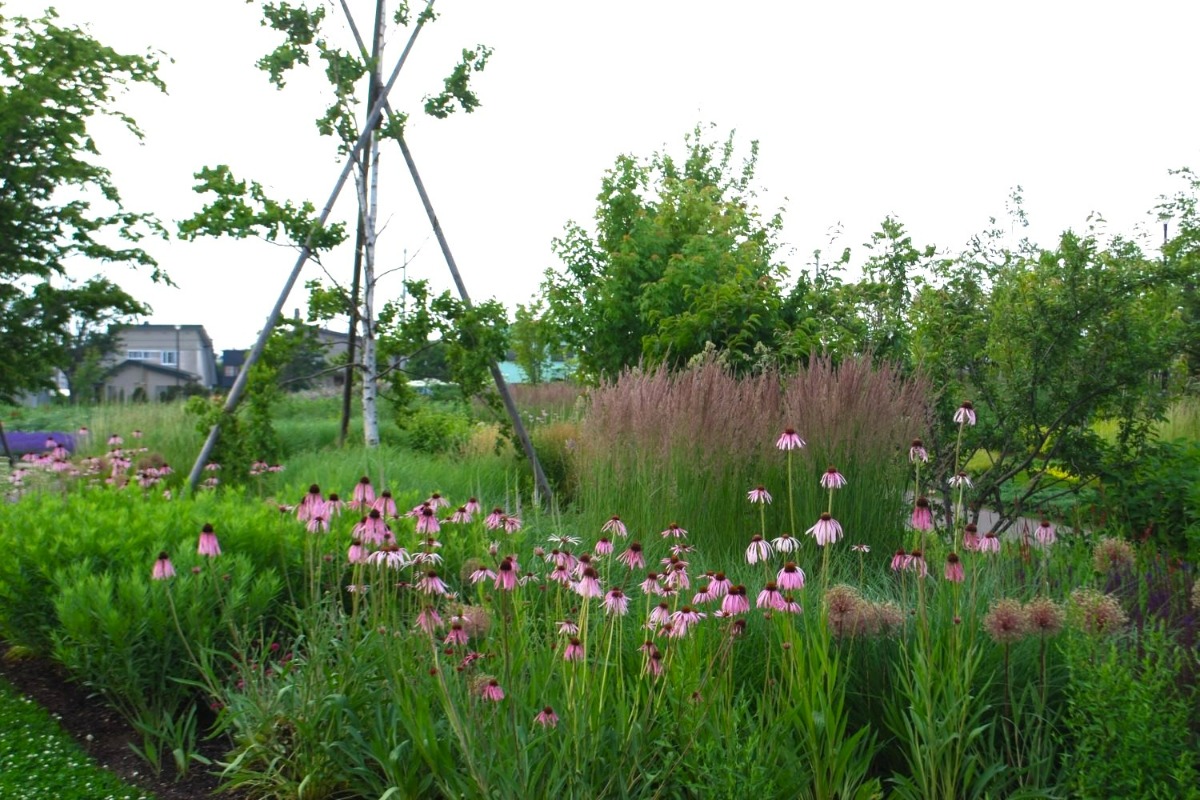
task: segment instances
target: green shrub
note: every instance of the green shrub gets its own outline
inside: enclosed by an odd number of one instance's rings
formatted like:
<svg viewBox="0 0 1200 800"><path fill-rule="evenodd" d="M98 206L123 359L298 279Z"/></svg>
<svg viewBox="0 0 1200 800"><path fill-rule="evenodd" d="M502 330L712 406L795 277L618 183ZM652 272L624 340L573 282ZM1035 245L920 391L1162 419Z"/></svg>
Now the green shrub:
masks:
<svg viewBox="0 0 1200 800"><path fill-rule="evenodd" d="M426 404L415 404L399 414L397 422L401 429L403 445L414 451L429 454L451 454L461 452L470 437L471 421L466 412L449 406Z"/></svg>

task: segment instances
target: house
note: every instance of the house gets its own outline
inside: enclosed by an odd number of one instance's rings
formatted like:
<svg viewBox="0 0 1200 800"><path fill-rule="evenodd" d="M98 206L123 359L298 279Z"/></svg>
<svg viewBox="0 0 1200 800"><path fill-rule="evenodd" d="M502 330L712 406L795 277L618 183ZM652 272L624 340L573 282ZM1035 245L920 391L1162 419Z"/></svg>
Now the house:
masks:
<svg viewBox="0 0 1200 800"><path fill-rule="evenodd" d="M113 402L168 399L197 389L208 390L217 386L217 371L213 343L202 325L166 325L145 323L141 325L121 327L117 332L117 347L104 361L109 366L101 391L102 399Z"/></svg>
<svg viewBox="0 0 1200 800"><path fill-rule="evenodd" d="M225 390L231 389L246 360L249 350L223 350L220 365L220 371L217 383L218 387Z"/></svg>

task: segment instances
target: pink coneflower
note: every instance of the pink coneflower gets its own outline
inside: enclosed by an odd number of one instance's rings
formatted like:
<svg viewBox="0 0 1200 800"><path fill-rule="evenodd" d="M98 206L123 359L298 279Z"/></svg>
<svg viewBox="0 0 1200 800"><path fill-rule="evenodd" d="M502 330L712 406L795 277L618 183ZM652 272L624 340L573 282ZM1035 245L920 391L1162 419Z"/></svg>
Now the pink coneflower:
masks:
<svg viewBox="0 0 1200 800"><path fill-rule="evenodd" d="M644 594L648 596L659 595L663 594L662 588L659 582L659 575L654 572L649 572L646 577L642 582L639 587Z"/></svg>
<svg viewBox="0 0 1200 800"><path fill-rule="evenodd" d="M448 522L456 524L463 524L471 522L472 517L471 513L467 510L465 506L461 506L449 517Z"/></svg>
<svg viewBox="0 0 1200 800"><path fill-rule="evenodd" d="M312 514L306 525L307 532L312 533L317 533L328 532L330 527L328 514L326 508L326 504L323 503L316 507L312 510Z"/></svg>
<svg viewBox="0 0 1200 800"><path fill-rule="evenodd" d="M928 463L928 454L923 442L920 438L914 438L911 443L909 453L910 462L914 463L919 461L923 463Z"/></svg>
<svg viewBox="0 0 1200 800"><path fill-rule="evenodd" d="M666 634L671 638L683 638L691 627L697 624L707 615L686 605L670 615L671 630Z"/></svg>
<svg viewBox="0 0 1200 800"><path fill-rule="evenodd" d="M805 447L806 443L797 433L794 429L789 427L785 429L777 440L776 445L777 449L788 451Z"/></svg>
<svg viewBox="0 0 1200 800"><path fill-rule="evenodd" d="M306 521L310 519L314 508L319 504L323 504L323 499L320 487L316 484L312 484L296 508L296 516L299 521Z"/></svg>
<svg viewBox="0 0 1200 800"><path fill-rule="evenodd" d="M522 526L522 522L520 518L514 515L505 515L503 519L503 529L506 533L510 534L520 530Z"/></svg>
<svg viewBox="0 0 1200 800"><path fill-rule="evenodd" d="M800 603L794 599L793 595L789 593L783 595L781 603L777 606L776 610L786 613L790 613L795 614L802 613L802 607Z"/></svg>
<svg viewBox="0 0 1200 800"><path fill-rule="evenodd" d="M714 599L709 590L710 584L706 583L699 587L697 593L693 594L692 603L694 605L699 605L710 602Z"/></svg>
<svg viewBox="0 0 1200 800"><path fill-rule="evenodd" d="M629 544L628 548L617 557L618 561L626 566L629 570L644 568L645 564L643 550L639 542L634 541Z"/></svg>
<svg viewBox="0 0 1200 800"><path fill-rule="evenodd" d="M802 569L794 562L789 561L785 563L784 567L778 572L777 579L779 587L785 590L799 590L804 587L805 579L805 575Z"/></svg>
<svg viewBox="0 0 1200 800"><path fill-rule="evenodd" d="M799 548L799 541L789 533L783 532L780 536L771 541L775 550L780 553L789 553L794 551Z"/></svg>
<svg viewBox="0 0 1200 800"><path fill-rule="evenodd" d="M976 423L976 414L972 402L966 399L957 410L954 415L953 420L956 424L963 425L965 424L974 426Z"/></svg>
<svg viewBox="0 0 1200 800"><path fill-rule="evenodd" d="M469 579L472 584L476 584L488 580L495 580L497 576L496 572L486 567L479 567L471 572Z"/></svg>
<svg viewBox="0 0 1200 800"><path fill-rule="evenodd" d="M214 557L221 555L221 551L217 537L211 524L205 524L199 536L198 551L199 556Z"/></svg>
<svg viewBox="0 0 1200 800"><path fill-rule="evenodd" d="M140 429L136 429L132 431L132 436L134 439L138 439L142 438L143 434Z"/></svg>
<svg viewBox="0 0 1200 800"><path fill-rule="evenodd" d="M352 500L349 507L364 510L370 507L376 499L374 489L368 476L362 476L352 492Z"/></svg>
<svg viewBox="0 0 1200 800"><path fill-rule="evenodd" d="M673 521L668 527L661 532L662 538L685 538L688 536L688 532Z"/></svg>
<svg viewBox="0 0 1200 800"><path fill-rule="evenodd" d="M594 548L594 552L598 555L606 555L611 553L613 548L611 541L606 537L601 537Z"/></svg>
<svg viewBox="0 0 1200 800"><path fill-rule="evenodd" d="M548 576L549 580L565 585L571 584L572 578L571 572L564 564L560 563L556 565Z"/></svg>
<svg viewBox="0 0 1200 800"><path fill-rule="evenodd" d="M585 655L582 643L579 638L572 636L569 641L563 652L563 659L568 662L575 661L583 661Z"/></svg>
<svg viewBox="0 0 1200 800"><path fill-rule="evenodd" d="M221 468L221 464L214 462L210 462L205 465L204 470L211 472L218 472Z"/></svg>
<svg viewBox="0 0 1200 800"><path fill-rule="evenodd" d="M415 625L428 635L432 636L438 628L442 627L443 623L435 608L426 607L419 612L415 620Z"/></svg>
<svg viewBox="0 0 1200 800"><path fill-rule="evenodd" d="M516 587L516 576L517 570L514 561L510 558L505 558L499 563L497 572L494 582L494 588L498 590L509 591L513 591Z"/></svg>
<svg viewBox="0 0 1200 800"><path fill-rule="evenodd" d="M360 539L354 538L347 554L348 563L355 564L367 563L367 553Z"/></svg>
<svg viewBox="0 0 1200 800"><path fill-rule="evenodd" d="M663 671L662 658L661 654L656 649L650 653L646 663L646 670L649 675L656 678L662 675Z"/></svg>
<svg viewBox="0 0 1200 800"><path fill-rule="evenodd" d="M760 560L767 561L773 553L771 546L761 535L755 534L745 552L746 559L749 564L755 564Z"/></svg>
<svg viewBox="0 0 1200 800"><path fill-rule="evenodd" d="M805 532L814 537L818 546L824 546L838 541L842 536L842 529L839 523L831 517L829 513L823 512L816 524Z"/></svg>
<svg viewBox="0 0 1200 800"><path fill-rule="evenodd" d="M950 582L961 583L964 579L964 566L956 553L951 552L947 555L944 573L944 579Z"/></svg>
<svg viewBox="0 0 1200 800"><path fill-rule="evenodd" d="M961 487L972 488L973 484L966 472L959 471L947 481L951 487L957 488Z"/></svg>
<svg viewBox="0 0 1200 800"><path fill-rule="evenodd" d="M504 524L504 510L496 506L484 519L484 525L487 530L496 530L502 528Z"/></svg>
<svg viewBox="0 0 1200 800"><path fill-rule="evenodd" d="M400 569L408 564L408 555L406 551L393 544L387 544L369 554L366 563L391 569Z"/></svg>
<svg viewBox="0 0 1200 800"><path fill-rule="evenodd" d="M665 576L665 582L668 587L674 590L682 590L690 588L690 580L687 570L687 563L676 560L671 566Z"/></svg>
<svg viewBox="0 0 1200 800"><path fill-rule="evenodd" d="M670 621L671 613L669 604L664 601L655 606L650 612L648 621L651 626L655 626L664 624Z"/></svg>
<svg viewBox="0 0 1200 800"><path fill-rule="evenodd" d="M428 594L443 595L447 594L448 590L446 585L434 570L428 570L417 582L415 588L418 590Z"/></svg>
<svg viewBox="0 0 1200 800"><path fill-rule="evenodd" d="M627 536L627 529L619 515L612 515L604 524L601 529L601 533L612 533L618 536L623 537Z"/></svg>
<svg viewBox="0 0 1200 800"><path fill-rule="evenodd" d="M579 556L574 568L573 571L576 577L582 577L584 570L592 566L592 560L590 554L584 553Z"/></svg>
<svg viewBox="0 0 1200 800"><path fill-rule="evenodd" d="M118 447L123 444L123 438L117 434L113 433L115 434L111 434L107 441L108 446L113 447Z"/></svg>
<svg viewBox="0 0 1200 800"><path fill-rule="evenodd" d="M575 588L576 592L586 599L592 597L601 597L603 592L598 579L598 575L595 569L588 567L583 570L582 576Z"/></svg>
<svg viewBox="0 0 1200 800"><path fill-rule="evenodd" d="M769 580L757 596L756 603L756 608L776 610L783 604L783 598L775 582Z"/></svg>
<svg viewBox="0 0 1200 800"><path fill-rule="evenodd" d="M391 531L377 510L372 509L355 527L353 533L361 538L366 542L374 544L381 544L391 539Z"/></svg>
<svg viewBox="0 0 1200 800"><path fill-rule="evenodd" d="M77 435L82 438L82 437L86 437L90 435L90 432L87 426L82 426L77 430Z"/></svg>
<svg viewBox="0 0 1200 800"><path fill-rule="evenodd" d="M983 538L979 545L980 552L999 553L1001 550L1001 542L998 534L994 531L988 531Z"/></svg>
<svg viewBox="0 0 1200 800"><path fill-rule="evenodd" d="M1035 539L1039 545L1047 547L1053 544L1056 540L1056 535L1055 526L1046 519L1042 519L1038 527L1035 531Z"/></svg>
<svg viewBox="0 0 1200 800"><path fill-rule="evenodd" d="M977 526L973 523L965 525L963 543L964 548L968 551L978 551L981 543L981 539L979 535Z"/></svg>
<svg viewBox="0 0 1200 800"><path fill-rule="evenodd" d="M725 615L733 615L745 613L749 610L749 602L746 596L746 588L741 585L737 585L730 588L728 594L723 598L721 610Z"/></svg>
<svg viewBox="0 0 1200 800"><path fill-rule="evenodd" d="M678 540L670 546L670 553L675 556L681 557L693 551L695 547L685 542Z"/></svg>
<svg viewBox="0 0 1200 800"><path fill-rule="evenodd" d="M557 715L550 706L546 706L534 717L534 723L543 727L553 728L557 726L559 719Z"/></svg>
<svg viewBox="0 0 1200 800"><path fill-rule="evenodd" d="M468 500L464 507L468 513L473 516L481 512L482 508L477 498L472 496Z"/></svg>
<svg viewBox="0 0 1200 800"><path fill-rule="evenodd" d="M772 501L772 497L764 486L760 485L749 491L747 495L749 502L761 504L770 504Z"/></svg>
<svg viewBox="0 0 1200 800"><path fill-rule="evenodd" d="M917 573L918 577L925 578L928 573L928 568L924 557L922 551L914 549L907 557L904 563L904 570Z"/></svg>
<svg viewBox="0 0 1200 800"><path fill-rule="evenodd" d="M605 596L603 603L605 608L608 613L622 616L628 613L629 597L619 588L612 588Z"/></svg>
<svg viewBox="0 0 1200 800"><path fill-rule="evenodd" d="M426 502L436 510L436 509L449 507L449 501L438 492L433 492Z"/></svg>
<svg viewBox="0 0 1200 800"><path fill-rule="evenodd" d="M820 479L820 484L822 488L829 490L844 488L847 484L847 480L835 467L830 465Z"/></svg>
<svg viewBox="0 0 1200 800"><path fill-rule="evenodd" d="M733 585L723 572L717 572L710 581L709 588L710 593L714 598L718 598L726 596Z"/></svg>
<svg viewBox="0 0 1200 800"><path fill-rule="evenodd" d="M933 527L933 519L930 504L926 497L921 496L917 498L914 509L911 516L911 526L915 529L921 531L930 531Z"/></svg>
<svg viewBox="0 0 1200 800"><path fill-rule="evenodd" d="M466 646L468 642L469 637L463 625L459 622L455 622L451 624L450 629L444 640L444 643L451 646Z"/></svg>
<svg viewBox="0 0 1200 800"><path fill-rule="evenodd" d="M440 532L440 525L433 507L427 505L422 507L420 514L417 518L416 531L419 534L434 534Z"/></svg>
<svg viewBox="0 0 1200 800"><path fill-rule="evenodd" d="M482 699L494 702L499 702L503 700L505 696L504 692L496 679L490 679L481 685L480 694Z"/></svg>
<svg viewBox="0 0 1200 800"><path fill-rule="evenodd" d="M568 619L558 622L558 632L563 635L573 636L579 634L579 626L575 621Z"/></svg>
<svg viewBox="0 0 1200 800"><path fill-rule="evenodd" d="M390 491L384 489L372 503L372 508L379 511L385 517L389 516L394 517L398 516L398 511L396 503Z"/></svg>
<svg viewBox="0 0 1200 800"><path fill-rule="evenodd" d="M850 549L855 552L866 553L870 553L870 546L866 544L856 544L852 545Z"/></svg>
<svg viewBox="0 0 1200 800"><path fill-rule="evenodd" d="M175 576L176 572L170 560L169 555L166 551L161 551L153 566L152 573L152 579L157 581L162 580L166 580Z"/></svg>

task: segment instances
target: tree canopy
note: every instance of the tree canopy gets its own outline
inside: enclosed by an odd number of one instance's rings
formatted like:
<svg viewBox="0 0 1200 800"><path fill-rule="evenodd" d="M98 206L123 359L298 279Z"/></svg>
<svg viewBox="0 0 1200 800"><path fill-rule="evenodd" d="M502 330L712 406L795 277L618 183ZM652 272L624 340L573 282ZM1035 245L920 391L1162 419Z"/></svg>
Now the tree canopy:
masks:
<svg viewBox="0 0 1200 800"><path fill-rule="evenodd" d="M22 391L48 387L54 367L70 372L78 349L78 331L94 329L96 322L122 320L147 311L114 283L97 277L80 285L68 276L67 264L75 259L149 267L155 280L167 280L153 258L139 244L146 236L164 234L161 226L152 215L125 210L109 170L99 164L99 149L87 126L96 115L115 117L133 136L143 136L134 120L114 107L117 93L130 83L143 83L162 89L154 57L118 53L77 28L59 26L52 10L40 19L0 18L0 400L11 400Z"/></svg>

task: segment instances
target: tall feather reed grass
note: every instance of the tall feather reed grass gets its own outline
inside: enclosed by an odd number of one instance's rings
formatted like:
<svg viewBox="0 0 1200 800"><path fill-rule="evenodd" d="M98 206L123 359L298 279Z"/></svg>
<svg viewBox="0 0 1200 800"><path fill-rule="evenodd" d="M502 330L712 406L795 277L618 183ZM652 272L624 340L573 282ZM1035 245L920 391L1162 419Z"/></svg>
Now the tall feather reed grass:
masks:
<svg viewBox="0 0 1200 800"><path fill-rule="evenodd" d="M828 466L837 466L850 483L835 494L832 512L851 542L889 548L901 544L909 468L907 457L908 443L924 429L929 385L925 378L904 378L896 368L856 358L836 365L826 359L814 359L807 369L790 375L772 371L739 378L711 360L682 371L632 369L592 391L575 450L578 495L585 525L600 525L611 514L621 515L637 536L655 535L673 521L690 531L695 542L717 550L743 548L760 528L759 508L747 502L747 491L761 484L774 496L765 516L767 539L786 531L798 536L825 511L830 498L817 482ZM788 530L787 455L775 449L775 441L786 427L794 428L809 444L793 456L796 531Z"/></svg>

